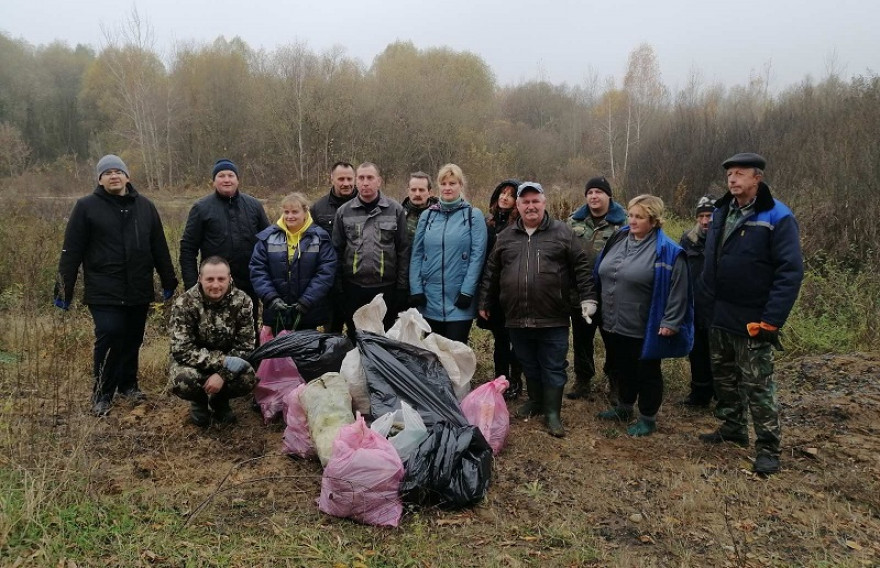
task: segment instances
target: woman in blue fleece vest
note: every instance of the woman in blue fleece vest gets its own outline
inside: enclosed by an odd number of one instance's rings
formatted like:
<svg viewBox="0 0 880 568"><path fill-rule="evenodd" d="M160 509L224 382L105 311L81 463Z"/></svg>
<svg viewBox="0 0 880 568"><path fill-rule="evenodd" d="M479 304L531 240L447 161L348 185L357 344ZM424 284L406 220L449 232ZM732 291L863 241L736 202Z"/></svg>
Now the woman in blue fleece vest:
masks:
<svg viewBox="0 0 880 568"><path fill-rule="evenodd" d="M610 238L597 261L594 276L601 291L602 327L608 334L606 349L608 359L620 380L620 403L615 407L598 414L601 419L628 421L633 417L633 407L638 399L640 419L627 430L631 436L648 436L656 430L656 414L663 400L662 358L687 356L693 346L693 298L683 249L662 232L664 205L659 197L641 194L630 201L627 208L629 223Z"/></svg>

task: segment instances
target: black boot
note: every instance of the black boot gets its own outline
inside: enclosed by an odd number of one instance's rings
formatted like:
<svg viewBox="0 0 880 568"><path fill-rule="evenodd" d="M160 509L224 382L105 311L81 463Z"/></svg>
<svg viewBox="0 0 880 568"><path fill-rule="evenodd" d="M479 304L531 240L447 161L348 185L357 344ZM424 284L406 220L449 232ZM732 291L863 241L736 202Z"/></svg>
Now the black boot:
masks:
<svg viewBox="0 0 880 568"><path fill-rule="evenodd" d="M563 387L551 387L545 385L543 390L544 400L544 407L549 433L555 437L565 437L565 431L560 417L563 394Z"/></svg>
<svg viewBox="0 0 880 568"><path fill-rule="evenodd" d="M539 415L544 413L544 391L542 383L538 380L533 380L526 377L527 393L529 401L519 407L516 413L517 417L522 418L527 418Z"/></svg>
<svg viewBox="0 0 880 568"><path fill-rule="evenodd" d="M617 406L620 404L619 387L619 382L617 378L612 374L607 374L608 384L608 399L609 403L613 406Z"/></svg>
<svg viewBox="0 0 880 568"><path fill-rule="evenodd" d="M213 417L216 422L222 424L234 424L237 420L230 407L228 394L223 389L212 397L210 405L213 411Z"/></svg>
<svg viewBox="0 0 880 568"><path fill-rule="evenodd" d="M566 394L566 397L571 400L585 399L590 397L591 392L591 380L589 379L576 378L574 385L570 392Z"/></svg>
<svg viewBox="0 0 880 568"><path fill-rule="evenodd" d="M512 363L510 366L510 373L507 377L510 385L503 395L505 400L516 400L522 393L522 384L521 369L517 363Z"/></svg>
<svg viewBox="0 0 880 568"><path fill-rule="evenodd" d="M208 403L207 395L191 402L190 421L196 426L204 428L210 425L211 417L211 412Z"/></svg>

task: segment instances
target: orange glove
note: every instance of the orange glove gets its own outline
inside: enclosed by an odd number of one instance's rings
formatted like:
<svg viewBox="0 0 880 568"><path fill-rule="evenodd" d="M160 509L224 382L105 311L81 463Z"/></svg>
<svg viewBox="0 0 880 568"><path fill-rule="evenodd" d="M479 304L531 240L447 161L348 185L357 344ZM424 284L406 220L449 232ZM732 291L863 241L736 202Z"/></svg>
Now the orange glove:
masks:
<svg viewBox="0 0 880 568"><path fill-rule="evenodd" d="M779 337L778 327L769 324L765 322L757 323L753 322L746 325L749 336L759 341L767 342L779 350L783 350Z"/></svg>
<svg viewBox="0 0 880 568"><path fill-rule="evenodd" d="M778 327L769 324L764 322L757 323L753 322L746 325L749 336L755 337L759 334L760 330L765 330L771 332L778 332Z"/></svg>

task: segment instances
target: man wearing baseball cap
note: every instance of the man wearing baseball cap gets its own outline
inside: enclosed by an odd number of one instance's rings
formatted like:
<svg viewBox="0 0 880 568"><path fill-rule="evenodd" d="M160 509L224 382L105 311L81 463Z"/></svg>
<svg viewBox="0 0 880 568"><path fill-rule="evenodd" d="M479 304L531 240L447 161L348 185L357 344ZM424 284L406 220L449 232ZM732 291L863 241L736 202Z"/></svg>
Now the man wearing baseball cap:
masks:
<svg viewBox="0 0 880 568"><path fill-rule="evenodd" d="M252 298L255 329L259 324L258 314L259 300L250 281L249 263L256 241L256 235L268 226L269 222L262 203L254 197L239 191L239 171L235 163L228 159L220 159L213 165L211 173L214 192L198 200L190 210L180 245L179 259L185 290L189 289L196 285L199 277L199 261L215 256L221 257L229 263L234 286Z"/></svg>
<svg viewBox="0 0 880 568"><path fill-rule="evenodd" d="M597 296L593 286L592 269L587 262L585 250L566 223L551 218L546 211L546 200L542 186L534 182L524 182L517 189L517 207L520 217L515 224L498 234L496 243L489 256L481 286L479 308L481 317L489 321L491 306L501 304L513 348L526 379L529 400L516 413L522 418L545 414L550 435L564 438L565 432L560 415L566 375L569 330L569 288L575 285L582 310L582 316L589 324L597 306Z"/></svg>
<svg viewBox="0 0 880 568"><path fill-rule="evenodd" d="M715 432L700 435L700 439L708 443L730 442L748 447L749 439L746 405L750 411L756 436L756 457L753 467L756 474L766 476L779 472L780 440L781 431L773 375L773 348L781 349L779 334L797 298L803 277L803 266L797 221L790 209L772 196L769 186L763 181L766 162L762 156L752 153L739 153L723 161L729 192L717 201L706 242L703 278L706 289L713 299L710 344L715 393L718 399L715 415L723 422Z"/></svg>
<svg viewBox="0 0 880 568"><path fill-rule="evenodd" d="M150 200L138 193L129 181L129 169L120 157L112 154L103 156L98 162L96 172L98 184L93 193L77 201L70 215L66 229L55 288L54 305L66 312L71 306L78 270L82 266L84 278L83 302L87 304L94 321L95 332L92 413L100 417L107 415L116 394L138 402L145 397L138 384L139 350L143 341L149 306L156 298L153 287L153 270L159 274L165 300L170 299L178 283L158 211Z"/></svg>

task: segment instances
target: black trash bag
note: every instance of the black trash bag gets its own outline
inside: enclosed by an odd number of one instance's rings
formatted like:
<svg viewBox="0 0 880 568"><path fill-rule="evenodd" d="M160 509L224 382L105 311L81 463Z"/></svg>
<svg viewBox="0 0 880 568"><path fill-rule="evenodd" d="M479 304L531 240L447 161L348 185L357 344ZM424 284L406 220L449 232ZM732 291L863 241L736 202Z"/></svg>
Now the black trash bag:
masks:
<svg viewBox="0 0 880 568"><path fill-rule="evenodd" d="M454 393L450 378L435 354L424 349L369 332L357 331L357 341L370 395L370 412L375 417L401 409L400 400L404 400L418 412L428 428L435 423L444 421L456 426L465 426L469 424L461 410Z"/></svg>
<svg viewBox="0 0 880 568"><path fill-rule="evenodd" d="M400 486L400 493L404 501L421 505L437 506L447 508L461 508L473 505L481 501L487 493L491 479L493 458L491 448L477 427L469 425L455 426L441 422L429 428L428 436L410 456L405 465L406 474Z"/></svg>
<svg viewBox="0 0 880 568"><path fill-rule="evenodd" d="M246 358L255 369L263 359L285 357L290 356L296 365L299 372L305 381L311 381L328 372L340 372L342 361L348 351L353 348L350 341L343 335L322 333L314 330L302 330L293 332L272 339L251 352Z"/></svg>

